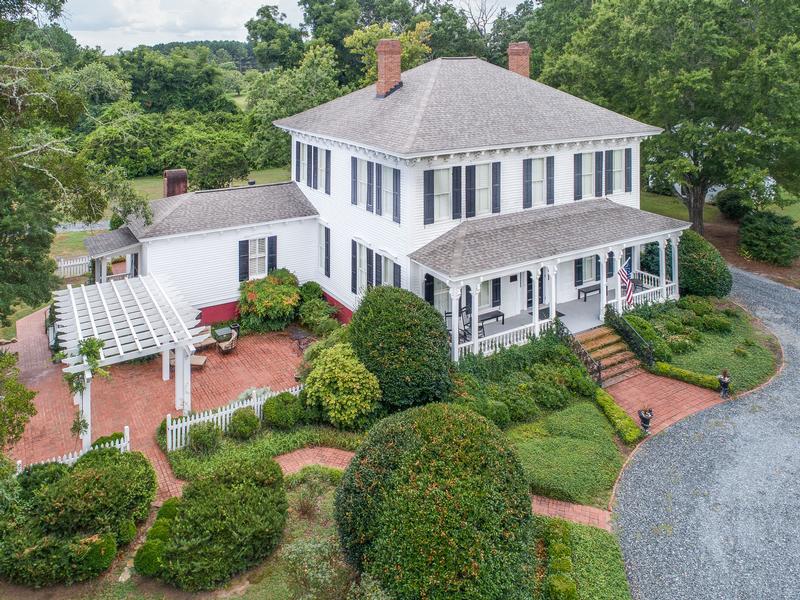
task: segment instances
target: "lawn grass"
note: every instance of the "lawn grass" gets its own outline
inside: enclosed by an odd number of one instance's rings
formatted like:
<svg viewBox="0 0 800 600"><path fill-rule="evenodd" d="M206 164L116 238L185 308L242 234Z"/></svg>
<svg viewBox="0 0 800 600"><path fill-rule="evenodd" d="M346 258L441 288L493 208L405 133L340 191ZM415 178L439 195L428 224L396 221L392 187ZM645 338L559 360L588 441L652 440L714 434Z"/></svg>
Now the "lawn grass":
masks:
<svg viewBox="0 0 800 600"><path fill-rule="evenodd" d="M140 177L130 180L134 188L137 192L143 195L149 200L158 199L163 197L163 177L159 175ZM255 170L250 172L248 179L254 179L257 184L263 184L283 182L290 180L290 168L288 166L283 167ZM247 183L247 180L235 181L233 185L243 185Z"/></svg>
<svg viewBox="0 0 800 600"><path fill-rule="evenodd" d="M86 248L83 244L83 240L88 237L107 231L103 229L95 230L62 232L56 234L51 247L50 253L52 257L73 258L71 257L83 256L87 254Z"/></svg>
<svg viewBox="0 0 800 600"><path fill-rule="evenodd" d="M507 433L518 454L532 493L566 501L606 508L611 490L623 463L622 457L615 443L613 430L605 417L593 403L580 402L532 423L524 424L510 428Z"/></svg>
<svg viewBox="0 0 800 600"><path fill-rule="evenodd" d="M16 322L38 310L42 306L31 307L23 303L24 304L18 304L13 307L13 311L9 316L9 324L5 326L0 326L0 339L10 339L16 337Z"/></svg>
<svg viewBox="0 0 800 600"><path fill-rule="evenodd" d="M688 210L684 204L674 197L656 194L651 192L641 191L640 196L640 207L642 210L685 221L689 220ZM708 222L719 218L719 211L714 205L706 204L704 208L704 220Z"/></svg>
<svg viewBox="0 0 800 600"><path fill-rule="evenodd" d="M735 310L736 317L731 318L732 329L730 333L704 332L702 341L696 349L682 354L674 354L670 363L678 367L692 371L709 375L719 375L726 367L731 373L731 389L736 392L740 392L752 389L769 379L776 370L776 357L777 341L770 335L755 327L750 315L728 302L719 305Z"/></svg>
<svg viewBox="0 0 800 600"><path fill-rule="evenodd" d="M799 226L800 224L800 203L796 203L783 208L775 207L770 207L770 211L771 210L779 214L791 217Z"/></svg>

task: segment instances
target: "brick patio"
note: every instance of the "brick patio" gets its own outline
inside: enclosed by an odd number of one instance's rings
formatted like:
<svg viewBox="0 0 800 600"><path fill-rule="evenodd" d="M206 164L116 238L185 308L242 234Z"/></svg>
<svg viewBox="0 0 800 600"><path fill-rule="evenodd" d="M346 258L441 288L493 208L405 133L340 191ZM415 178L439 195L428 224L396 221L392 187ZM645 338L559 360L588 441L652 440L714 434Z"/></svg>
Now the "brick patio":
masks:
<svg viewBox="0 0 800 600"><path fill-rule="evenodd" d="M156 428L167 413L180 414L174 407L174 379L164 382L161 377L161 355L146 364L112 366L110 379L95 378L92 387L92 433L94 438L122 430L125 425L130 425L132 449L144 452L152 462L159 478L159 501L180 492L181 483L173 477L168 462L154 440ZM28 425L21 441L11 450L11 457L27 463L54 457L80 448L80 442L71 435L70 429L75 413L75 407L62 376L61 366L52 364L44 330L45 311L41 310L17 322L18 341L6 349L18 352L22 381L39 392L35 401L38 412ZM192 407L197 411L222 406L232 401L244 390L251 387L269 387L275 391L295 386L294 375L302 357L296 343L284 333L268 334L242 337L234 353L222 357L214 349L203 352L208 358L205 368L192 372Z"/></svg>
<svg viewBox="0 0 800 600"><path fill-rule="evenodd" d="M275 459L285 475L296 473L305 467L315 465L344 470L348 466L354 455L353 452L327 447L314 447L310 448L304 448L282 455L276 456Z"/></svg>

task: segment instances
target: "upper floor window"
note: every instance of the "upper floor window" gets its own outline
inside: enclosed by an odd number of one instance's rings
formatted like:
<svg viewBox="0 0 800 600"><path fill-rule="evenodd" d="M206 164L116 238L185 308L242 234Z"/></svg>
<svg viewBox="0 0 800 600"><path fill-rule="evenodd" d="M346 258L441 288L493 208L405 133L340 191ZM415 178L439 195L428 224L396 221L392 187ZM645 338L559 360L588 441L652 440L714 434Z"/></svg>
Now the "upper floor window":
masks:
<svg viewBox="0 0 800 600"><path fill-rule="evenodd" d="M309 150L311 147L306 144L302 143L299 145L300 151L300 172L299 170L300 180L310 186L311 182L307 180L308 168L308 163L311 158Z"/></svg>
<svg viewBox="0 0 800 600"><path fill-rule="evenodd" d="M545 159L543 158L532 159L532 201L534 206L545 204Z"/></svg>
<svg viewBox="0 0 800 600"><path fill-rule="evenodd" d="M263 277L266 273L267 266L266 263L266 238L250 239L249 242L249 277L253 278L258 277Z"/></svg>
<svg viewBox="0 0 800 600"><path fill-rule="evenodd" d="M614 150L613 152L612 175L613 187L612 189L614 193L622 192L624 183L623 179L624 171L624 150Z"/></svg>
<svg viewBox="0 0 800 600"><path fill-rule="evenodd" d="M367 161L358 158L357 165L357 204L360 206L366 206L368 190L368 184Z"/></svg>
<svg viewBox="0 0 800 600"><path fill-rule="evenodd" d="M386 166L378 166L382 171L381 175L382 197L381 207L382 209L382 214L390 219L394 219L394 169Z"/></svg>
<svg viewBox="0 0 800 600"><path fill-rule="evenodd" d="M484 164L475 166L475 199L476 215L490 213L492 208L491 201L491 164Z"/></svg>
<svg viewBox="0 0 800 600"><path fill-rule="evenodd" d="M434 212L433 216L435 221L447 219L451 219L451 170L447 168L434 170L433 192L434 200Z"/></svg>
<svg viewBox="0 0 800 600"><path fill-rule="evenodd" d="M593 152L588 153L583 153L581 157L581 162L582 196L586 197L594 194L594 165L595 161Z"/></svg>

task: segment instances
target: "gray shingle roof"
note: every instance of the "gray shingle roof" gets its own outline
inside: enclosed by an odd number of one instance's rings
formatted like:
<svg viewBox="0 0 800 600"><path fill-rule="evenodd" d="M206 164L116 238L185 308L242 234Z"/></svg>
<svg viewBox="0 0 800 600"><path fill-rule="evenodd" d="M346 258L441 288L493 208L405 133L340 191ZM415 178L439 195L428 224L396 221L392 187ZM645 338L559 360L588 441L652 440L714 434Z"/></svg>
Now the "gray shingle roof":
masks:
<svg viewBox="0 0 800 600"><path fill-rule="evenodd" d="M138 240L126 225L115 230L85 238L83 242L87 250L90 257L96 257L137 244Z"/></svg>
<svg viewBox="0 0 800 600"><path fill-rule="evenodd" d="M276 184L247 186L214 190L191 192L156 200L151 203L153 217L151 225L146 225L141 221L134 221L129 224L131 230L138 239L142 239L237 227L282 220L316 216L318 212L293 182Z"/></svg>
<svg viewBox="0 0 800 600"><path fill-rule="evenodd" d="M467 220L411 254L412 259L444 275L456 278L479 274L491 270L497 270L528 262L532 263L588 248L608 246L633 238L688 228L689 223L621 205L604 198L600 198L507 214Z"/></svg>
<svg viewBox="0 0 800 600"><path fill-rule="evenodd" d="M634 120L477 58L440 58L402 73L403 86L384 98L376 98L373 85L293 116L274 121L277 126L352 142L402 156L420 155L477 148L530 145L570 139L592 139L613 136L658 134L660 129Z"/></svg>

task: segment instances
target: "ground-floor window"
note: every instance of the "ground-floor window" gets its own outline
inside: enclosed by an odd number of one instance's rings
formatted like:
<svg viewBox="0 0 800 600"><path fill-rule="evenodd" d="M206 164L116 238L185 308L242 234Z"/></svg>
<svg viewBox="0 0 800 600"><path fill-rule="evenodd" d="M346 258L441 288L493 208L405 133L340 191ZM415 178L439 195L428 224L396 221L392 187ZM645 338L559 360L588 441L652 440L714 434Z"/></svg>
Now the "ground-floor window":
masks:
<svg viewBox="0 0 800 600"><path fill-rule="evenodd" d="M439 312L443 314L449 310L449 287L443 282L434 278L433 282L434 295L433 293L434 306Z"/></svg>

